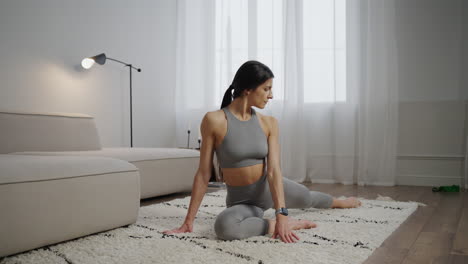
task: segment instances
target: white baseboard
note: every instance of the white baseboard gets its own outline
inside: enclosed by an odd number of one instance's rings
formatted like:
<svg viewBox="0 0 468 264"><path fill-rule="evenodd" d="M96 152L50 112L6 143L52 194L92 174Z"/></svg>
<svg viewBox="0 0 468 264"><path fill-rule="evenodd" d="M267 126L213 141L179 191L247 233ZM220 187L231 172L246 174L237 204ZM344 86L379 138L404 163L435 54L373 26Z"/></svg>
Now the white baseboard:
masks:
<svg viewBox="0 0 468 264"><path fill-rule="evenodd" d="M398 185L421 186L434 186L457 185L461 185L461 178L456 176L449 176L415 175L398 175L396 179L396 183L390 182L374 182L370 184L366 184L360 183L359 186L393 186ZM355 183L351 182L342 182L331 179L311 179L309 183L316 184L338 184L351 185ZM468 189L468 184L466 184L464 189Z"/></svg>
<svg viewBox="0 0 468 264"><path fill-rule="evenodd" d="M324 184L335 184L352 185L355 183L351 181L343 181L343 182L331 179L311 179L310 181L311 183ZM357 185L362 186L394 186L396 185L392 182L373 182L371 183L360 183Z"/></svg>
<svg viewBox="0 0 468 264"><path fill-rule="evenodd" d="M422 186L433 186L456 185L461 185L461 177L443 176L439 176L417 175L398 175L396 181L396 185ZM334 184L338 183L346 185L352 185L354 182L341 182L331 179L311 179L310 183L323 184ZM371 186L395 186L394 182L375 182L371 184L357 184L364 187L366 185ZM468 189L468 184L466 184L464 188Z"/></svg>
<svg viewBox="0 0 468 264"><path fill-rule="evenodd" d="M397 185L401 185L424 186L437 186L456 185L460 185L461 183L461 177L453 176L449 176L417 175L398 175L397 178Z"/></svg>
<svg viewBox="0 0 468 264"><path fill-rule="evenodd" d="M357 185L362 186L382 186L389 187L397 185L395 182L374 182L370 183L360 183Z"/></svg>
<svg viewBox="0 0 468 264"><path fill-rule="evenodd" d="M311 183L324 184L338 184L336 183L347 185L351 185L354 183L352 182L345 181L345 182L338 181L331 179L311 179L310 181Z"/></svg>

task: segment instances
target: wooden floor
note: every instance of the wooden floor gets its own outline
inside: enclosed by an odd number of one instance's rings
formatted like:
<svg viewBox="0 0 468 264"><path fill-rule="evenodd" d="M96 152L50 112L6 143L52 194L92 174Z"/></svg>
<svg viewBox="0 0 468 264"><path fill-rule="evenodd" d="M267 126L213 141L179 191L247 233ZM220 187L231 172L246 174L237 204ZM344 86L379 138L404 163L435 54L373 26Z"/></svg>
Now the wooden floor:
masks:
<svg viewBox="0 0 468 264"><path fill-rule="evenodd" d="M415 263L460 264L468 264L468 192L452 193L433 193L430 187L400 186L392 187L368 186L364 187L360 186L335 184L307 184L309 189L328 193L336 197L341 196L356 196L374 200L378 195L389 196L398 201L415 201L425 203L427 207L420 207L391 235L384 242L363 264L381 264L392 263L411 264ZM171 195L142 201L140 205L145 206L188 196L189 193ZM218 188L209 188L208 192L218 191Z"/></svg>

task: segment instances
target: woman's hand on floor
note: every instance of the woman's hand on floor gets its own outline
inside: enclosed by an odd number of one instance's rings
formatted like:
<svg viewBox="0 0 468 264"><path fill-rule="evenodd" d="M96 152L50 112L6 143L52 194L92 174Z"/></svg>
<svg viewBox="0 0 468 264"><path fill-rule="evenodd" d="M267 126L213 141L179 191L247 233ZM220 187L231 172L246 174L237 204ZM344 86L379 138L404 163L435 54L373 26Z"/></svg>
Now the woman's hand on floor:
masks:
<svg viewBox="0 0 468 264"><path fill-rule="evenodd" d="M165 231L162 233L167 234L182 233L193 232L193 223L185 222L181 225L181 227L174 229Z"/></svg>
<svg viewBox="0 0 468 264"><path fill-rule="evenodd" d="M299 238L294 232L293 233L289 224L288 217L283 215L279 215L276 217L276 221L275 230L273 234L272 238L275 239L279 236L282 241L286 243L295 243Z"/></svg>

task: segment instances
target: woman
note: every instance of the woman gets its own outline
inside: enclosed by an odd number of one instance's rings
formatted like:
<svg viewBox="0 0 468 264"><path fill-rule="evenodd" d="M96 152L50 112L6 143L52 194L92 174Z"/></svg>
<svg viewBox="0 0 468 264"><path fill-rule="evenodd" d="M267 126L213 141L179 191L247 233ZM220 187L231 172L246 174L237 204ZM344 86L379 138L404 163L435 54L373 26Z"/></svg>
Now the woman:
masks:
<svg viewBox="0 0 468 264"><path fill-rule="evenodd" d="M273 238L279 237L282 241L288 243L295 242L300 239L292 230L311 228L317 226L313 222L288 218L287 208L348 208L360 206L358 199L352 197L345 200L338 200L325 193L310 191L304 186L282 177L280 166L280 156L278 122L274 117L263 115L255 111L252 106L263 109L272 97L272 82L274 75L268 67L258 61L248 61L239 68L230 86L224 96L220 110L207 113L202 120L201 127L203 142L201 147L199 168L195 176L189 208L184 222L180 228L165 231L166 234L192 232L194 219L207 188L209 182L214 150L216 152L227 188L226 209L219 214L215 222L215 232L220 239L227 240L241 239L253 236L271 234ZM276 209L276 220L263 218L264 211L270 208Z"/></svg>

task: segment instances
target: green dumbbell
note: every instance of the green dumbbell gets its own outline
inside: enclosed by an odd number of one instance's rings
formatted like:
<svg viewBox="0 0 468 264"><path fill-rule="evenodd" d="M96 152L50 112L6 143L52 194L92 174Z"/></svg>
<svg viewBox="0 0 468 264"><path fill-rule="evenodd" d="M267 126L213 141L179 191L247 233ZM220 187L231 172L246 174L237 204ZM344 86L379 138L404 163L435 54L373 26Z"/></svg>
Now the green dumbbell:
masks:
<svg viewBox="0 0 468 264"><path fill-rule="evenodd" d="M447 186L433 187L432 190L434 192L458 192L460 191L460 187L457 185L453 185L451 186Z"/></svg>

